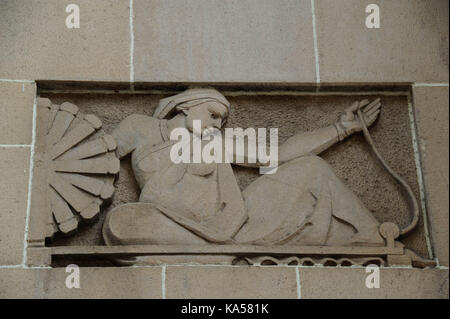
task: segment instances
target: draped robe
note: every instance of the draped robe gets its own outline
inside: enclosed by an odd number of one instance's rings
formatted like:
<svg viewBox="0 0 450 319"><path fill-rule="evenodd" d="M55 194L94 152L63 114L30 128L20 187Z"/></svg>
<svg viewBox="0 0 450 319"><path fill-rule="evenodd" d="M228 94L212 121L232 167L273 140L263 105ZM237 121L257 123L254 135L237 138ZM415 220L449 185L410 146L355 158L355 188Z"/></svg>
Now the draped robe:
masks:
<svg viewBox="0 0 450 319"><path fill-rule="evenodd" d="M168 220L163 223L175 223L206 242L223 243L240 243L260 245L318 245L339 246L362 245L382 246L384 242L378 231L379 224L370 212L351 190L346 187L324 160L314 155L304 155L281 165L276 173L259 177L241 193L230 164L199 164L173 163L170 158L170 149L174 142L170 141L166 121L142 115L138 116L134 115L124 120L113 133L118 143L119 157L132 151L132 167L141 190L139 202L148 204L148 215L143 215L150 228L144 230L151 238L153 214L162 214ZM106 222L105 241L126 244L120 237L127 238L126 243L139 244L147 241L137 229L140 225L133 225L133 217L124 220L130 224L126 234L113 233L112 219ZM161 135L161 141L153 145L145 143L155 131L145 130L136 134L136 127L156 127ZM133 239L133 230L140 234L140 238ZM169 233L161 236L175 236ZM146 209L144 204L139 209Z"/></svg>

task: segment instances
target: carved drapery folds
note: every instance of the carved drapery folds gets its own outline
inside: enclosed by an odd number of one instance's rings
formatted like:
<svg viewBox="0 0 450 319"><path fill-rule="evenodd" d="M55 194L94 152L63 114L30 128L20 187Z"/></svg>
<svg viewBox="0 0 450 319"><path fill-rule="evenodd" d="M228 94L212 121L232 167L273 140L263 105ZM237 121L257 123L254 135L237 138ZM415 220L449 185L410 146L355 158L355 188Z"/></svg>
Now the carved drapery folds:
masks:
<svg viewBox="0 0 450 319"><path fill-rule="evenodd" d="M359 199L334 173L331 167L318 156L320 152L361 129L351 116L329 126L303 135L295 135L285 153L292 157L281 161L277 175L260 177L241 192L229 163L210 166L206 175L188 165L176 165L167 157L171 142L168 136L174 122L184 123L191 108L201 108L205 103L206 109L227 107L223 114L228 115L230 104L218 91L197 89L187 91L160 101L171 108L166 117L153 117L136 113L124 119L108 135L103 131L101 120L94 115L81 112L76 105L66 102L60 105L54 104L48 99L38 99L34 179L30 234L28 240L30 256L42 256L30 263L51 265L51 257L92 257L110 260L119 265L183 263L261 264L349 266L373 263L380 265L406 264L420 267L433 266L433 262L419 257L400 243L401 230L392 222L379 223ZM57 232L67 236L75 234L82 223L94 222L104 206L114 195L116 178L120 170L120 158L131 153L131 166L141 192L139 202L120 205L111 210L105 210L106 218L101 228L105 246L52 246L49 242ZM380 112L380 100L358 102L349 108L348 114L362 117L362 109L372 125ZM195 208L213 211L209 215Z"/></svg>

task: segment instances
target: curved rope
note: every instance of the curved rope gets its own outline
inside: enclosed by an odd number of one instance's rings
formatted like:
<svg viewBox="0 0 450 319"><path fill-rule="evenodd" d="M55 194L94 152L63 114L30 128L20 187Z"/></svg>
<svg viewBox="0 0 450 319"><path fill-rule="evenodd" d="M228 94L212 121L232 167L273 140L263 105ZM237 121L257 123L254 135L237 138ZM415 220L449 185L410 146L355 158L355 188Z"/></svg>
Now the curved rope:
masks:
<svg viewBox="0 0 450 319"><path fill-rule="evenodd" d="M412 218L410 224L402 229L401 228L400 235L404 235L408 233L415 228L419 220L419 207L416 198L409 185L396 173L391 169L381 156L378 151L371 137L360 108L357 113L362 126L364 136L367 142L370 146L376 157L381 164L386 170L393 178L405 191L408 204Z"/></svg>

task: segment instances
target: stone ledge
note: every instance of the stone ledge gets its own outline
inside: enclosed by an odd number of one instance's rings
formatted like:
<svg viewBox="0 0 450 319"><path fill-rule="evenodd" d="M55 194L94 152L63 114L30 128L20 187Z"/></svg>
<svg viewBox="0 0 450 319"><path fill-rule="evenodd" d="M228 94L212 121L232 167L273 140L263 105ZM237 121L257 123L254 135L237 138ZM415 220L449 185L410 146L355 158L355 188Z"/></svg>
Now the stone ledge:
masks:
<svg viewBox="0 0 450 319"><path fill-rule="evenodd" d="M366 273L364 268L345 269L343 268L299 268L301 288L301 297L306 299L327 298L350 298L389 299L393 298L397 299L426 298L449 298L449 278L447 269L421 269L389 268L380 268L380 288L366 288L366 277L372 273Z"/></svg>
<svg viewBox="0 0 450 319"><path fill-rule="evenodd" d="M29 269L0 269L0 298L61 298L65 299L70 298L145 298L162 298L161 267L149 267L147 268L80 268L80 288L74 288L70 289L66 287L65 282L67 277L71 273L66 273L65 268Z"/></svg>
<svg viewBox="0 0 450 319"><path fill-rule="evenodd" d="M297 298L297 285L295 267L261 267L231 266L227 267L217 266L168 266L166 270L166 294L167 298L237 298Z"/></svg>
<svg viewBox="0 0 450 319"><path fill-rule="evenodd" d="M0 269L0 298L163 298L162 267L80 268L80 288L67 289L64 282L69 274L65 272L65 268L29 269ZM298 298L298 290L295 266L261 266L167 266L165 274L165 297L170 298L234 298L289 298L294 299ZM448 298L448 269L380 268L380 288L369 289L364 285L368 275L363 268L299 267L300 288L301 298L380 298Z"/></svg>

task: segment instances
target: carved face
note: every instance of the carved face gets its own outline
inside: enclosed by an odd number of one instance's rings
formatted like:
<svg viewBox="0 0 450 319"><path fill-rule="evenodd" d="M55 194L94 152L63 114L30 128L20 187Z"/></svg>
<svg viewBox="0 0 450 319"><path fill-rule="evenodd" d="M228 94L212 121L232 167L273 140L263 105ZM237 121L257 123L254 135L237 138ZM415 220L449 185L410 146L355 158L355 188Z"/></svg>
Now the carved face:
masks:
<svg viewBox="0 0 450 319"><path fill-rule="evenodd" d="M228 111L227 107L217 102L206 102L182 111L186 116L186 126L189 131L193 132L193 120L201 120L201 128L202 132L206 129L214 128L221 129L222 125L227 117L228 115Z"/></svg>

